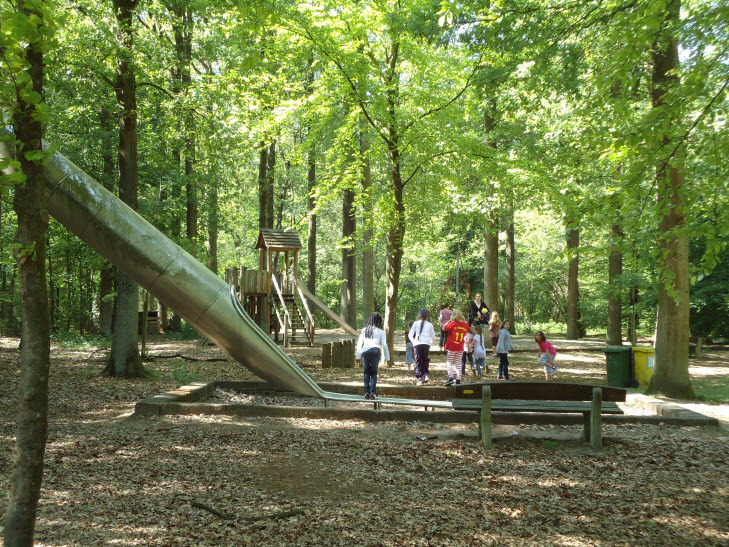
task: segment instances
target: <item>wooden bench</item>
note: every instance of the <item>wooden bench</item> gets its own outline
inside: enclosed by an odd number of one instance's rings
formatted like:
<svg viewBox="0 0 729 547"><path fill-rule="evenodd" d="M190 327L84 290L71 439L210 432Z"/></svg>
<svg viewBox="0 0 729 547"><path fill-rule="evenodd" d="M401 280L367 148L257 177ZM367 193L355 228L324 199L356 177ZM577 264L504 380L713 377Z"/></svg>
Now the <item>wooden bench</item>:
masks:
<svg viewBox="0 0 729 547"><path fill-rule="evenodd" d="M499 382L495 383L461 384L455 386L455 396L452 402L455 410L477 410L479 414L479 437L485 448L490 448L492 444L491 425L491 413L495 411L502 412L550 413L582 413L584 418L584 440L589 441L593 449L599 452L602 448L601 414L624 414L616 403L626 401L626 390L621 388L550 382Z"/></svg>

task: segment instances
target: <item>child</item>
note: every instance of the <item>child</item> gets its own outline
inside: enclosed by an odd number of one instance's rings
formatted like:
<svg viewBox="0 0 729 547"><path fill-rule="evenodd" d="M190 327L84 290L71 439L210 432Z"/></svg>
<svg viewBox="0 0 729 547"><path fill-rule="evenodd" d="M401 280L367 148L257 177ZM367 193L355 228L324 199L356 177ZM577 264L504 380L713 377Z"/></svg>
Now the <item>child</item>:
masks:
<svg viewBox="0 0 729 547"><path fill-rule="evenodd" d="M439 319L441 332L440 333L440 348L442 352L447 338L448 332L443 330L443 327L450 321L452 313L447 304L441 304L440 307Z"/></svg>
<svg viewBox="0 0 729 547"><path fill-rule="evenodd" d="M472 375L474 372L474 359L473 355L474 347L474 333L475 331L473 325L469 331L466 335L464 339L464 350L461 361L462 365L461 370L463 376L465 376L465 372L466 362L468 360Z"/></svg>
<svg viewBox="0 0 729 547"><path fill-rule="evenodd" d="M556 354L556 350L552 344L547 339L542 331L538 331L535 336L535 340L539 347L540 354L539 359L539 363L543 365L545 374L545 381L550 381L557 369L555 362Z"/></svg>
<svg viewBox="0 0 729 547"><path fill-rule="evenodd" d="M489 324L489 332L492 348L494 358L497 356L496 347L498 341L501 324L498 312L494 311L491 317Z"/></svg>
<svg viewBox="0 0 729 547"><path fill-rule="evenodd" d="M501 380L511 381L508 370L509 363L508 358L508 354L512 348L510 329L510 321L506 320L499 332L499 337L496 347L496 351L499 356L500 360L498 372L498 379Z"/></svg>
<svg viewBox="0 0 729 547"><path fill-rule="evenodd" d="M409 337L409 332L414 322L410 321L407 329L404 334L406 342L406 363L409 371L411 368L411 366L414 360L414 352L413 345Z"/></svg>
<svg viewBox="0 0 729 547"><path fill-rule="evenodd" d="M464 339L469 330L469 326L460 310L453 310L452 315L452 320L443 327L448 334L445 346L447 354L447 371L449 379L445 385L449 386L453 384L454 380L453 376L455 371L456 378L455 383L460 385L461 381L461 366L459 366L464 348Z"/></svg>
<svg viewBox="0 0 729 547"><path fill-rule="evenodd" d="M474 327L475 332L473 337L474 341L474 353L475 365L480 378L482 375L482 367L484 367L487 375L489 372L489 367L485 364L486 352L483 340L483 329L479 324Z"/></svg>
<svg viewBox="0 0 729 547"><path fill-rule="evenodd" d="M381 350L384 352L385 360L389 361L389 354L384 331L382 329L382 316L377 312L372 313L366 326L361 332L358 341L356 351L356 357L358 364L361 360L363 366L365 399L376 399L376 385L378 368L381 356Z"/></svg>
<svg viewBox="0 0 729 547"><path fill-rule="evenodd" d="M430 362L429 353L430 347L435 339L434 327L431 323L427 321L429 314L428 310L424 308L420 310L418 317L419 321L414 322L409 332L408 336L414 346L415 360L415 365L414 369L417 385L422 385L429 381L429 366Z"/></svg>

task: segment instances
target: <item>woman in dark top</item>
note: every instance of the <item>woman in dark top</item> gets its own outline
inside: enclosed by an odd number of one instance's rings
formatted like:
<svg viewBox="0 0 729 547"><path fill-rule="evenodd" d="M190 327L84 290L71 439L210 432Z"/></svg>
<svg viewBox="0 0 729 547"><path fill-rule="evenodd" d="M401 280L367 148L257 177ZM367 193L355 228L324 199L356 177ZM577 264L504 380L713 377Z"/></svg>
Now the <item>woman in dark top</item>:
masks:
<svg viewBox="0 0 729 547"><path fill-rule="evenodd" d="M471 303L469 315L469 325L479 325L488 324L490 319L490 311L486 304L482 302L482 293L477 293L474 300Z"/></svg>

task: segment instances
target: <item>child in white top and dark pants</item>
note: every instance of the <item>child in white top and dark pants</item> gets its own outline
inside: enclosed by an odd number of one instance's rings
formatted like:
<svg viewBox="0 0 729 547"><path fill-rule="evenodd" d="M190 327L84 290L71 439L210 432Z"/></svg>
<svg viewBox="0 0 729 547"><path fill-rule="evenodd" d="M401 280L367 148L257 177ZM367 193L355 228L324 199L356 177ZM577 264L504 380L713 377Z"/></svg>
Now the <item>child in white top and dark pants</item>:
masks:
<svg viewBox="0 0 729 547"><path fill-rule="evenodd" d="M361 360L363 368L363 374L365 399L376 399L376 392L377 375L382 351L384 355L386 361L390 359L384 331L382 329L382 316L377 312L373 312L366 326L361 332L358 340L356 352L356 358L358 362Z"/></svg>

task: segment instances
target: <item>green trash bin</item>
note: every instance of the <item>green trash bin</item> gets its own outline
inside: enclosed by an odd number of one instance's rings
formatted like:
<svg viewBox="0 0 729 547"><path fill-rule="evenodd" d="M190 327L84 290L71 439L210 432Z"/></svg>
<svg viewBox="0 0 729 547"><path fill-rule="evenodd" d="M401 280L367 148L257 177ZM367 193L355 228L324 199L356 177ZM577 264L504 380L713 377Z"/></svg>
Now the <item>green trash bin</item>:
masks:
<svg viewBox="0 0 729 547"><path fill-rule="evenodd" d="M630 375L629 359L631 346L607 346L604 350L606 355L607 371L607 380L608 386L623 388L629 386L631 380Z"/></svg>

